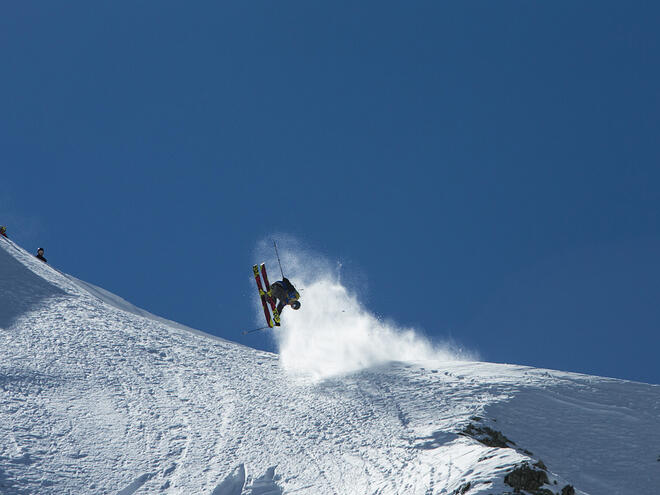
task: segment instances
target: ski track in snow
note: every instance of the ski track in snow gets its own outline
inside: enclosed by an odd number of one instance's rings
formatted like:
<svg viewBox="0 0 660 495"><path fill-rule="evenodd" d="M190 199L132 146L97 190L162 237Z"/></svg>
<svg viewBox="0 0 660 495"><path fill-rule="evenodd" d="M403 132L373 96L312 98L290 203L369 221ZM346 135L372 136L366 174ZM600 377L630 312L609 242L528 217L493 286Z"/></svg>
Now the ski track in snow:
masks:
<svg viewBox="0 0 660 495"><path fill-rule="evenodd" d="M452 494L471 482L467 495L513 491L502 482L505 474L520 461L542 459L558 480L557 491L566 483L574 484L579 494L610 495L657 492L660 482L660 386L515 366L473 362L392 362L320 381L305 380L285 373L276 356L209 336L144 312L111 294L62 274L4 239L0 243L1 302L0 315L0 493L7 495L72 493L125 495L154 493L227 495L318 494ZM515 442L519 449L488 447L461 433L476 415Z"/></svg>

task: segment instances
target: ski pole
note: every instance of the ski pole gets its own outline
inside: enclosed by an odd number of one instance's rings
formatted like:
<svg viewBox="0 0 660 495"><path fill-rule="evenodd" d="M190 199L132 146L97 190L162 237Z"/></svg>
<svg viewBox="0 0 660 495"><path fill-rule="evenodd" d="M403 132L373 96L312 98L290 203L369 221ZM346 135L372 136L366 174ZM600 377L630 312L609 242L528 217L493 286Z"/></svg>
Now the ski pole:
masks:
<svg viewBox="0 0 660 495"><path fill-rule="evenodd" d="M282 277L284 280L284 277L280 259L277 247L275 240L273 240L273 242L279 265Z"/></svg>
<svg viewBox="0 0 660 495"><path fill-rule="evenodd" d="M269 326L264 326L255 329L243 331L242 334L245 335L252 333L270 328Z"/></svg>

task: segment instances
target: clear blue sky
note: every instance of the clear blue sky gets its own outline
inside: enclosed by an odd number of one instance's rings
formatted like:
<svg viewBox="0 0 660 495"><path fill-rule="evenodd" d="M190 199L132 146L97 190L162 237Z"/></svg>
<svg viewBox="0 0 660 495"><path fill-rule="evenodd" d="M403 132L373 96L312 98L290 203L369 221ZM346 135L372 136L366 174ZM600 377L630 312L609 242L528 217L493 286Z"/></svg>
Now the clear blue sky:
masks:
<svg viewBox="0 0 660 495"><path fill-rule="evenodd" d="M249 277L256 243L274 233L289 233L330 260L344 261L344 273L370 310L440 338L451 336L486 359L660 383L660 182L660 6L655 2L345 2L304 2L12 2L0 14L0 157L1 161L0 224L8 224L10 237L31 251L42 245L52 266L108 289L152 312L253 347L273 350L273 341L265 334L241 336L254 322L254 288Z"/></svg>

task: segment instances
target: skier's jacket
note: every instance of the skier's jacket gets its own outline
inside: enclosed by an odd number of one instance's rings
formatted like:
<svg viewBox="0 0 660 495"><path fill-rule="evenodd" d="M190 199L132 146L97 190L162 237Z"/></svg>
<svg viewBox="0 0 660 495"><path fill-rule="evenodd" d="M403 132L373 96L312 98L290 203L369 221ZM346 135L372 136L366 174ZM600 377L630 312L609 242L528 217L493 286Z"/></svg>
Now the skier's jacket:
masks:
<svg viewBox="0 0 660 495"><path fill-rule="evenodd" d="M0 226L0 233L2 236L7 237L6 232L6 227L4 226Z"/></svg>
<svg viewBox="0 0 660 495"><path fill-rule="evenodd" d="M295 288L287 278L282 278L284 280L275 282L271 285L271 296L279 300L277 309L280 314L284 306L294 301L298 300L300 296Z"/></svg>

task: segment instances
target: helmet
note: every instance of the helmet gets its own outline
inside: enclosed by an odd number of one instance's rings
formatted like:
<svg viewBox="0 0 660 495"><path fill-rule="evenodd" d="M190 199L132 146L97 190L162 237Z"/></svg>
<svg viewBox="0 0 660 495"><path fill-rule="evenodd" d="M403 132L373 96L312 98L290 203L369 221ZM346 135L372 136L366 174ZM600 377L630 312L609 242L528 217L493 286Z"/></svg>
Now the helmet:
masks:
<svg viewBox="0 0 660 495"><path fill-rule="evenodd" d="M299 309L301 305L299 301L296 300L290 303L292 309L297 310Z"/></svg>

